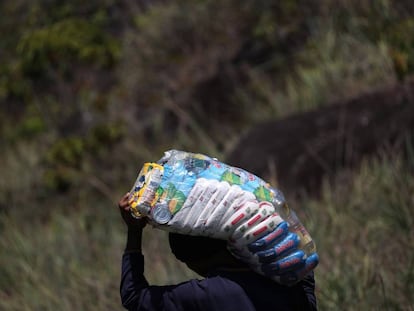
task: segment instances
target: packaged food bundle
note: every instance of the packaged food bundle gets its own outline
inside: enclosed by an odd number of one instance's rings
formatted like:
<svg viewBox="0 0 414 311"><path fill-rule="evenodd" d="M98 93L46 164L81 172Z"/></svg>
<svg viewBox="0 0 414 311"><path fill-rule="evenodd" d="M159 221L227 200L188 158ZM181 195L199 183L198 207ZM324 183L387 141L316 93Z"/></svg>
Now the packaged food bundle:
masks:
<svg viewBox="0 0 414 311"><path fill-rule="evenodd" d="M228 240L228 248L233 255L249 264L255 271L271 277L281 283L294 283L318 264L318 258L313 240L294 212L288 206L282 193L258 177L242 169L230 166L206 155L175 150L169 150L157 163L145 163L130 193L130 203L132 212L135 217L148 217L151 225L173 232ZM288 275L284 278L278 272L283 266L307 261L301 272L294 275ZM283 260L276 261L283 255Z"/></svg>

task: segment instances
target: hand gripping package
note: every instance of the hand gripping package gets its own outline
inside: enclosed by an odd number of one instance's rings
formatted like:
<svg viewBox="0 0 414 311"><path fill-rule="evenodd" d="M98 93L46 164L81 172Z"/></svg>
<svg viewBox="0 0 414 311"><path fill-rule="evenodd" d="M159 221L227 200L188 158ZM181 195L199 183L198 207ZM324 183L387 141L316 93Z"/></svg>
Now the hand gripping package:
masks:
<svg viewBox="0 0 414 311"><path fill-rule="evenodd" d="M156 163L145 163L130 193L131 212L136 217L147 217L152 225L171 232L199 236L203 236L227 240L229 250L234 256L248 264L253 270L282 284L291 285L300 280L318 265L318 257L313 240L292 209L289 208L282 193L258 177L242 169L230 166L206 155L175 150L170 150Z"/></svg>

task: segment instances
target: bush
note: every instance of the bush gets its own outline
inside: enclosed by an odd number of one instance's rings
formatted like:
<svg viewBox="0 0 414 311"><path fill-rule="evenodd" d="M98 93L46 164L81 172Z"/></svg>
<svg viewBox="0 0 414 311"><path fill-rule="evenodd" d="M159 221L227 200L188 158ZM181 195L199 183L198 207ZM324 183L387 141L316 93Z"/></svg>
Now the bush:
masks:
<svg viewBox="0 0 414 311"><path fill-rule="evenodd" d="M79 18L68 18L50 25L37 29L30 30L25 32L19 42L17 49L22 61L23 70L30 75L38 76L44 74L53 69L66 74L70 74L73 64L77 62L89 63L101 67L107 67L112 66L119 56L119 47L116 40L105 33L96 25L87 20Z"/></svg>

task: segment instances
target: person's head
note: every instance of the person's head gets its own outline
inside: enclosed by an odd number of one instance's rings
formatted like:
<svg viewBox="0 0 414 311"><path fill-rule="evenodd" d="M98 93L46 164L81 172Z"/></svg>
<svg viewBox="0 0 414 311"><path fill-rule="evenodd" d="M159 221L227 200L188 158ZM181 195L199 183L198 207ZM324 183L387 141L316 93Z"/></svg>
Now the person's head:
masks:
<svg viewBox="0 0 414 311"><path fill-rule="evenodd" d="M203 276L205 276L211 269L232 266L243 266L242 263L235 259L230 253L227 248L227 241L205 237L184 235L176 233L170 233L169 238L170 248L177 259L185 263L190 269Z"/></svg>

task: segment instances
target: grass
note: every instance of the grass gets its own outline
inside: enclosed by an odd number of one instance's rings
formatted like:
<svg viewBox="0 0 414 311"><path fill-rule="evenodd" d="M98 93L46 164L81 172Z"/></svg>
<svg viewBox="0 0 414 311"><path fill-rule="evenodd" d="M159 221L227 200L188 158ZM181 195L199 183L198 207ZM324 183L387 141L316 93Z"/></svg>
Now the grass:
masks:
<svg viewBox="0 0 414 311"><path fill-rule="evenodd" d="M113 310L120 309L119 287L120 275L120 262L124 245L125 230L115 205L102 202L92 207L64 213L58 210L50 214L47 223L23 221L17 212L1 218L1 231L0 246L2 251L0 258L0 310ZM166 252L167 244L164 231L155 233L148 227L145 237L145 252L148 256L147 264L149 280L152 284L175 283L196 275L185 268L183 264L173 262L171 253Z"/></svg>
<svg viewBox="0 0 414 311"><path fill-rule="evenodd" d="M396 81L387 45L383 42L375 43L360 39L352 35L336 32L332 27L326 26L317 29L313 37L309 40L307 48L297 54L295 64L283 77L282 81L279 81L272 76L256 68L249 70L250 84L238 89L235 96L240 102L245 111L249 111L249 122L260 122L265 115L268 119L280 118L294 113L308 111L325 105L356 96L373 88ZM255 102L255 109L251 109L251 102Z"/></svg>
<svg viewBox="0 0 414 311"><path fill-rule="evenodd" d="M112 279L116 272L118 258L121 250L116 242L120 237L114 227L117 223L104 219L102 214L85 211L65 215L57 211L52 213L46 224L27 221L21 222L22 218L14 215L2 217L2 249L6 250L1 257L1 298L0 308L10 310L67 310L72 309L87 310L95 305L102 310L118 307L119 303L116 280Z"/></svg>
<svg viewBox="0 0 414 311"><path fill-rule="evenodd" d="M414 234L413 223L414 217L413 202L414 180L411 168L399 158L393 159L378 159L366 162L354 173L351 184L343 184L339 178L336 183L326 185L321 199L300 203L308 206L307 209L312 212L308 225L317 243L322 263L317 270L318 294L321 310L413 310L414 302L411 291L413 284L413 240Z"/></svg>

